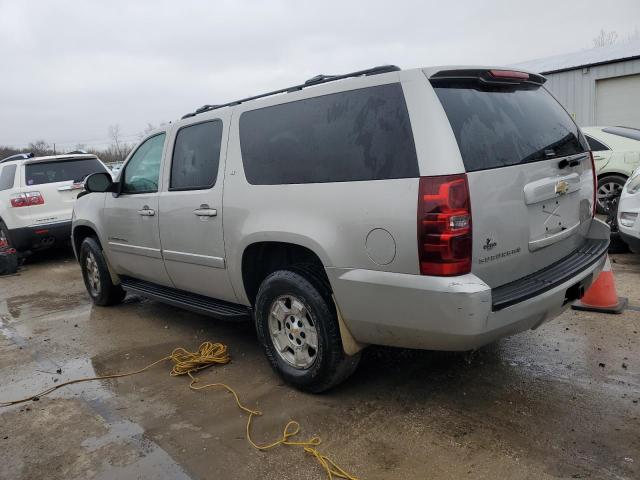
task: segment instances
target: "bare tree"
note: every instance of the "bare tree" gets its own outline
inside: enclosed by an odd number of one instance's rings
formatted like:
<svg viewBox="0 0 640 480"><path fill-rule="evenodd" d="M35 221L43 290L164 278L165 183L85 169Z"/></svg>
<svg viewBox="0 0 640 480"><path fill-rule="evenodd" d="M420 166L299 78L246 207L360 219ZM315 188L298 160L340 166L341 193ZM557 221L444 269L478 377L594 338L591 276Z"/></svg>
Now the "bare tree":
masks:
<svg viewBox="0 0 640 480"><path fill-rule="evenodd" d="M624 40L626 43L631 42L638 40L640 40L640 29L636 26L633 32L626 34Z"/></svg>
<svg viewBox="0 0 640 480"><path fill-rule="evenodd" d="M122 161L125 157L128 150L128 146L122 141L122 135L118 124L115 124L108 127L108 134L111 139L112 143L111 147L109 148L117 159L117 161Z"/></svg>
<svg viewBox="0 0 640 480"><path fill-rule="evenodd" d="M613 45L617 43L618 39L618 34L615 30L610 31L606 31L603 29L601 29L598 35L592 39L594 47L601 47Z"/></svg>
<svg viewBox="0 0 640 480"><path fill-rule="evenodd" d="M50 145L44 140L40 139L29 143L28 147L29 151L33 153L35 157L36 156L42 156L47 155L53 153Z"/></svg>

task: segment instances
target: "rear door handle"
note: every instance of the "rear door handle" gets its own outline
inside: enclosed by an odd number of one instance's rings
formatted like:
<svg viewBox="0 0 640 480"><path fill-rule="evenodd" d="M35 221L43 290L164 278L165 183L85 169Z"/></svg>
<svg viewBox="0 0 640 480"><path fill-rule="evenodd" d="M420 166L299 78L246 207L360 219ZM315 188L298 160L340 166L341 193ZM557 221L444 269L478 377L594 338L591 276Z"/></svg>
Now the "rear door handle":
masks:
<svg viewBox="0 0 640 480"><path fill-rule="evenodd" d="M151 209L147 206L144 206L142 209L137 211L141 216L154 216L155 214L155 210Z"/></svg>
<svg viewBox="0 0 640 480"><path fill-rule="evenodd" d="M194 210L193 212L196 216L203 217L212 217L217 216L217 210L215 209L210 208L208 204L202 204L199 208Z"/></svg>

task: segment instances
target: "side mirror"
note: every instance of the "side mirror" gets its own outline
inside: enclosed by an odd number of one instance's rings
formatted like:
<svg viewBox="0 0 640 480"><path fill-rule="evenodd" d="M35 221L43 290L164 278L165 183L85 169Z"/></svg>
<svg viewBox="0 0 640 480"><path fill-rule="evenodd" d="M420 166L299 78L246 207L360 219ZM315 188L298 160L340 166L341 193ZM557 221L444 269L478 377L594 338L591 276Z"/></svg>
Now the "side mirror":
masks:
<svg viewBox="0 0 640 480"><path fill-rule="evenodd" d="M104 192L115 191L115 185L110 174L106 172L99 172L89 175L86 179L84 185L86 192L97 192L101 193Z"/></svg>

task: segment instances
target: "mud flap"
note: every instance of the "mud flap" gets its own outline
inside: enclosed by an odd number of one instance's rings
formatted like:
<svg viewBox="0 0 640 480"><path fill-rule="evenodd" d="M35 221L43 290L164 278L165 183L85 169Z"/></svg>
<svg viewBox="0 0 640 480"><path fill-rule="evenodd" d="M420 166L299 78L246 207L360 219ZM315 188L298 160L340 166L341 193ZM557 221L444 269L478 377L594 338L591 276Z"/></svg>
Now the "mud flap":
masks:
<svg viewBox="0 0 640 480"><path fill-rule="evenodd" d="M337 315L342 343L345 354L349 356L353 356L365 348L368 344L361 343L355 340L343 319L339 306L334 295L332 295Z"/></svg>

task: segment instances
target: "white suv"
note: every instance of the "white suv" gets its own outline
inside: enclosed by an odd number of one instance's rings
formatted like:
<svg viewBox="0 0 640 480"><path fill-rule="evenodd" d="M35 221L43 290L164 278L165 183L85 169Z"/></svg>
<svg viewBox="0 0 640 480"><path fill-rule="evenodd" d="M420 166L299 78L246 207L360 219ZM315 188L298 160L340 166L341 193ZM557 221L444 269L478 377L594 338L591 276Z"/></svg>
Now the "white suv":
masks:
<svg viewBox="0 0 640 480"><path fill-rule="evenodd" d="M89 294L97 305L118 303L127 290L222 319L252 316L268 360L286 381L305 390L322 391L345 379L358 363L359 351L367 344L446 350L468 350L540 324L558 315L583 293L603 266L609 241L609 226L595 218L594 164L587 143L571 117L543 86L545 79L539 75L482 67L439 67L401 71L396 67L380 67L344 75L315 77L300 85L221 105L207 105L150 134L129 156L115 182L106 174L94 174L85 181L86 192L75 204L73 243Z"/></svg>
<svg viewBox="0 0 640 480"><path fill-rule="evenodd" d="M108 171L96 155L84 154L73 154L39 157L35 157L31 154L18 154L0 160L0 244L6 244L21 252L42 249L64 242L70 238L72 208L84 180L89 174Z"/></svg>

